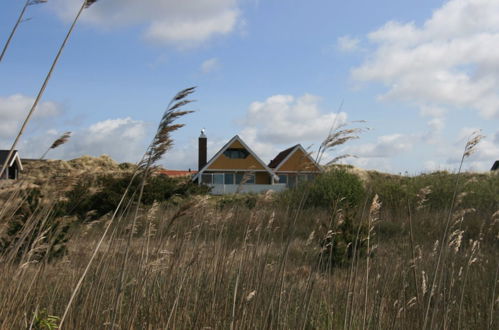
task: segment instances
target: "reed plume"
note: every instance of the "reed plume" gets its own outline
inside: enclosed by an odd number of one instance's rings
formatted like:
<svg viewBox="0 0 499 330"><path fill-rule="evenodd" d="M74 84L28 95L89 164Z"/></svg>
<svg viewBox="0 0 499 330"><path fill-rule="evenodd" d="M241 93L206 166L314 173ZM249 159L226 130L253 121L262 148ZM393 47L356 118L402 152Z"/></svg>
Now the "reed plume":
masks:
<svg viewBox="0 0 499 330"><path fill-rule="evenodd" d="M462 168L465 159L469 157L476 152L478 144L484 137L479 130L473 132L468 139L463 152L456 178L452 199L445 224L445 228L442 237L442 243L438 254L429 294L428 300L426 307L423 325L423 329L427 328L429 319L429 315L433 298L438 288L437 281L441 273L440 268L445 258L445 254L448 247L446 243L450 238L449 233L453 216L461 176ZM430 323L430 329L432 326Z"/></svg>
<svg viewBox="0 0 499 330"><path fill-rule="evenodd" d="M183 124L173 124L177 119L185 115L194 112L189 110L181 111L180 109L194 100L185 99L195 91L196 87L191 87L183 90L176 94L170 102L159 123L156 133L143 158L139 165L142 168L146 170L151 166L153 166L173 145L173 140L171 137L171 133L179 129L185 125Z"/></svg>
<svg viewBox="0 0 499 330"><path fill-rule="evenodd" d="M67 131L69 132L66 132L53 142L52 144L44 153L40 158L40 159L44 159L47 154L50 150L55 149L64 144L68 141L71 136L71 132Z"/></svg>
<svg viewBox="0 0 499 330"><path fill-rule="evenodd" d="M337 126L333 125L329 133L325 139L324 139L319 148L316 161L319 163L324 155L325 152L334 150L339 146L343 145L348 142L355 139L359 139L359 134L366 132L370 128L345 128L349 125L353 123L365 123L365 121L354 121L342 124ZM349 154L343 154L335 157L326 164L329 165L333 164L342 159L356 156Z"/></svg>
<svg viewBox="0 0 499 330"><path fill-rule="evenodd" d="M182 124L174 124L175 120L182 116L192 112L193 111L180 111L180 108L193 101L184 99L195 91L195 87L191 87L183 90L176 94L169 104L159 123L157 131L151 143L147 149L123 194L104 230L86 266L75 287L67 304L59 325L61 329L64 322L88 272L109 231L124 203L133 182L141 171L143 174L136 209L131 228L135 225L147 175L151 167L172 147L173 141L170 134L184 125ZM113 316L112 329L117 316L117 306L121 298L121 292L123 287L124 271L127 262L131 238L133 234L133 230L131 230L121 268L120 280L115 301L115 306L113 310Z"/></svg>

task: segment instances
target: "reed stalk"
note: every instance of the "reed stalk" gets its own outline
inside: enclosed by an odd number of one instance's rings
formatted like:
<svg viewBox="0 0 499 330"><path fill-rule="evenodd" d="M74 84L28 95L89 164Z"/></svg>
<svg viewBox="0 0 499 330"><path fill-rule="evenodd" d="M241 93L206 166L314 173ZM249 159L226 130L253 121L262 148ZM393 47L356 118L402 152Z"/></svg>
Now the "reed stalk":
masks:
<svg viewBox="0 0 499 330"><path fill-rule="evenodd" d="M81 15L84 9L87 8L97 0L84 0L82 4L75 17L60 47L44 80L32 106L31 107L13 143L9 151L9 153L0 170L0 176L1 178L8 164L8 162L12 156L17 145L26 128L40 101L46 89L51 78L53 72L71 35L75 27L77 22Z"/></svg>

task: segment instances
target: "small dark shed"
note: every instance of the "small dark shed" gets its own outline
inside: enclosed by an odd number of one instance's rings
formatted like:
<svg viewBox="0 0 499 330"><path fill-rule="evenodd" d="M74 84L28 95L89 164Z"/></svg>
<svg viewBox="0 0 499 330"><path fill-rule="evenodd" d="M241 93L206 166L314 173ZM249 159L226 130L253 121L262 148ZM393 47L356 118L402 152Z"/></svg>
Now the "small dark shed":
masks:
<svg viewBox="0 0 499 330"><path fill-rule="evenodd" d="M491 169L491 171L495 171L499 170L499 160L496 160Z"/></svg>
<svg viewBox="0 0 499 330"><path fill-rule="evenodd" d="M15 180L19 178L19 174L23 169L21 161L19 154L16 149L8 161L6 169L0 178L1 179L10 179ZM3 165L9 154L9 150L0 150L0 171Z"/></svg>

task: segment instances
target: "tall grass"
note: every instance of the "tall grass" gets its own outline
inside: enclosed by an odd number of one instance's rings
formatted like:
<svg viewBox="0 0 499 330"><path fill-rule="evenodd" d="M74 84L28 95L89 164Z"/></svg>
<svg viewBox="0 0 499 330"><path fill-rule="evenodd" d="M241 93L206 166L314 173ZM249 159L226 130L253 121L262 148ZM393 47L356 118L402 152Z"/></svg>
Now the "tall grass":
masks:
<svg viewBox="0 0 499 330"><path fill-rule="evenodd" d="M497 327L497 287L499 215L494 209L483 209L481 214L465 211L457 198L450 232L464 230L450 237L448 253L436 270L447 211L430 207L431 194L422 194L413 206L411 220L405 210L392 210L369 197L352 211L351 222L357 233L351 244L359 246L367 237L360 233L361 224L369 225L369 253L363 255L360 248L353 249L355 257L332 267L318 267L321 254L320 241L326 230L338 231L348 210L320 208L304 208L267 195L257 196L256 203L219 203L217 198L197 197L177 206L169 204L141 207L135 217L136 205L130 202L118 212L119 221L111 221L111 216L76 228L68 245L68 254L58 262L31 258L39 249L49 249L50 239L44 247L35 241L23 254L20 263L2 256L0 267L4 275L0 280L0 324L2 328L22 328L45 315L62 316L77 283L82 280L62 326L73 329L118 328L247 329L336 329L341 328L418 329L424 326L425 308L431 293L431 280L437 270L440 278L434 291L427 323L427 328L468 329L493 329ZM51 215L48 204L33 217L43 222ZM108 232L98 250L93 250L108 226ZM412 223L414 245L410 244L409 219ZM37 237L44 237L44 230L29 232ZM80 276L88 266L87 277ZM479 231L467 230L478 226Z"/></svg>
<svg viewBox="0 0 499 330"><path fill-rule="evenodd" d="M411 275L411 253L406 234L394 234L389 238L379 235L370 238L373 250L369 259L359 256L352 265L323 269L315 267L319 253L318 241L296 233L318 228L319 221L328 221L332 214L318 210L295 217L292 210L276 206L261 196L255 208L249 209L242 205L221 209L203 197L183 206L145 210L135 228L130 226L134 216L130 214L111 226L110 235L98 253L65 320L65 328L111 328L120 276L125 277L114 325L123 328L280 328L319 328L323 329L350 328L421 328L422 313L417 307L415 288ZM91 257L91 248L99 239L102 228L107 225L109 218L80 228L70 242L68 255L59 262L15 263L2 263L3 278L0 282L1 301L0 318L3 328L20 328L30 321L35 311L45 309L52 315L61 316L74 286ZM436 310L431 327L461 328L494 328L497 324L495 294L497 259L497 244L489 238L475 237L482 245L478 253L473 244L463 242L456 253L443 282L447 289L433 306ZM431 276L438 257L432 241L419 241L417 266L421 272L420 281ZM438 232L441 228L436 224L431 227L416 227L417 237L425 236L427 231ZM130 250L124 273L122 263L127 245ZM289 236L290 222L295 226L295 235ZM422 213L414 216L416 222L425 220ZM399 226L407 226L407 220L400 219ZM131 231L134 239L127 241ZM471 217L467 221L481 221Z"/></svg>

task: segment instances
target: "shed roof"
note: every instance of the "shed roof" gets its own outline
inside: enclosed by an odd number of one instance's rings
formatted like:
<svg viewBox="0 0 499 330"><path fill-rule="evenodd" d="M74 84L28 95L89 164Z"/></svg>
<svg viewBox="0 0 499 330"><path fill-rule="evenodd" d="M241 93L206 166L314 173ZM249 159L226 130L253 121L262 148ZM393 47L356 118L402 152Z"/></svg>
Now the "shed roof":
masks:
<svg viewBox="0 0 499 330"><path fill-rule="evenodd" d="M494 171L499 170L499 160L496 160L491 169L491 171Z"/></svg>
<svg viewBox="0 0 499 330"><path fill-rule="evenodd" d="M13 162L17 162L20 170L22 170L23 169L20 157L19 158L19 154L17 150L14 150L14 151L8 162L8 167L10 167L15 163ZM10 150L0 150L0 168L2 167L10 152Z"/></svg>

